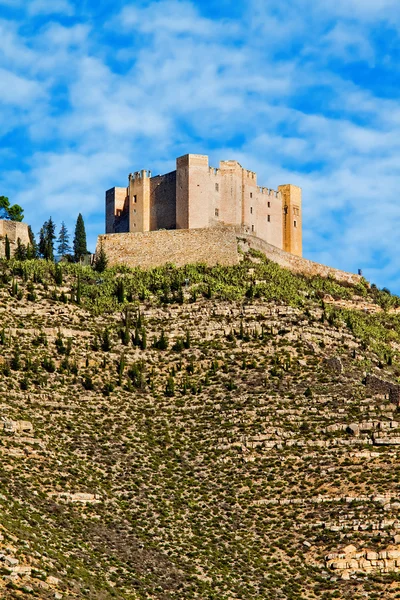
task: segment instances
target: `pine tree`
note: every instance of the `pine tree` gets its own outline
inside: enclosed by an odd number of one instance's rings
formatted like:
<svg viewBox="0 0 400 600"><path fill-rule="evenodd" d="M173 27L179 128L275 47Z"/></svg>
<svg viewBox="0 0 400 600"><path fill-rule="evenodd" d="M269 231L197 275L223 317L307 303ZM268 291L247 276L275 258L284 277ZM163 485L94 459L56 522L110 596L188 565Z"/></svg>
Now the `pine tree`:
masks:
<svg viewBox="0 0 400 600"><path fill-rule="evenodd" d="M54 240L56 239L55 230L55 225L51 217L45 222L40 230L39 235L39 251L41 256L46 259L53 261L54 259Z"/></svg>
<svg viewBox="0 0 400 600"><path fill-rule="evenodd" d="M23 219L23 211L22 207L16 204L11 206L9 200L6 196L0 196L0 218L18 222L21 222Z"/></svg>
<svg viewBox="0 0 400 600"><path fill-rule="evenodd" d="M55 230L55 225L51 218L51 216L47 222L46 221L47 235L46 253L45 257L49 260L54 260L54 240L56 239Z"/></svg>
<svg viewBox="0 0 400 600"><path fill-rule="evenodd" d="M64 220L61 225L61 226L58 238L58 254L62 256L63 258L66 254L70 254L72 249L69 243L69 237L70 237L66 226L64 222Z"/></svg>
<svg viewBox="0 0 400 600"><path fill-rule="evenodd" d="M84 222L81 213L79 213L76 223L75 229L75 233L73 242L74 258L77 263L88 253L87 248L86 234Z"/></svg>

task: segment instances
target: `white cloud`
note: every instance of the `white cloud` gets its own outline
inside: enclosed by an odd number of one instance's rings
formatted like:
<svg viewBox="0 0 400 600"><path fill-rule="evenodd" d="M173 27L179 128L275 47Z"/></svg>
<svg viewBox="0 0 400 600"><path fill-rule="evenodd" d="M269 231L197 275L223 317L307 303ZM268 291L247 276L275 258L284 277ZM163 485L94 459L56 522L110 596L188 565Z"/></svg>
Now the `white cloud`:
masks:
<svg viewBox="0 0 400 600"><path fill-rule="evenodd" d="M39 98L45 95L43 90L38 82L17 75L0 67L0 87L1 91L0 98L0 105L5 104L18 106L22 106L35 101Z"/></svg>
<svg viewBox="0 0 400 600"><path fill-rule="evenodd" d="M327 11L330 14L349 17L353 19L355 18L372 19L381 18L385 20L391 21L398 11L398 4L396 0L323 0L318 3L318 9Z"/></svg>
<svg viewBox="0 0 400 600"><path fill-rule="evenodd" d="M234 33L237 29L233 23L228 21L221 22L214 20L202 17L195 5L189 2L173 0L163 0L151 3L146 7L142 7L130 5L125 6L117 19L117 21L123 29L139 31L146 33L156 33L161 37L167 35L178 35L187 34L191 36L199 36L208 38L220 34L226 35L229 33Z"/></svg>
<svg viewBox="0 0 400 600"><path fill-rule="evenodd" d="M0 20L0 79L7 104L0 114L0 133L23 126L33 149L31 159L25 165L17 152L13 175L0 169L0 189L22 204L36 231L50 213L58 221L75 219L78 211L93 219L90 228L94 247L95 224L102 224L104 190L114 185L124 185L128 171L147 167L159 173L173 169L175 156L188 152L209 153L213 164L222 159L236 158L245 166L258 172L260 184L272 187L289 182L303 186L306 251L311 258L350 270L366 265L376 280L375 249L390 257L394 242L390 231L400 228L400 211L397 207L397 190L400 184L400 114L397 98L379 97L368 80L361 86L332 65L364 62L367 68L379 65L384 60L374 38L377 23L393 19L393 0L325 0L312 4L303 0L250 0L241 20L203 17L200 5L187 1L165 0L140 5L127 4L115 19L110 18L104 35L87 21L67 27L52 19L33 33L22 35L15 24ZM31 14L43 11L72 15L70 2L36 0L25 6ZM391 257L381 276L397 281L395 257ZM0 161L11 153L2 148ZM399 68L394 63L392 78Z"/></svg>
<svg viewBox="0 0 400 600"><path fill-rule="evenodd" d="M40 15L61 14L65 16L72 16L75 11L73 5L67 0L30 0L27 5L27 10L30 15Z"/></svg>

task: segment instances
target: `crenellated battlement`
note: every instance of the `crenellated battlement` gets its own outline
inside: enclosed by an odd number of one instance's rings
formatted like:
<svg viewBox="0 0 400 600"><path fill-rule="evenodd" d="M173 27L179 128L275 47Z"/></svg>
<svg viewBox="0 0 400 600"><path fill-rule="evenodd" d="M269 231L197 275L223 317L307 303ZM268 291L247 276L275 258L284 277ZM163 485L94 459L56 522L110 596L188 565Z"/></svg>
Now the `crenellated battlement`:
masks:
<svg viewBox="0 0 400 600"><path fill-rule="evenodd" d="M256 180L257 178L257 174L254 172L249 170L243 169L243 174L245 178L252 180Z"/></svg>
<svg viewBox="0 0 400 600"><path fill-rule="evenodd" d="M211 167L210 165L209 169L209 173L215 176L220 175L221 172L219 168Z"/></svg>
<svg viewBox="0 0 400 600"><path fill-rule="evenodd" d="M134 180L136 181L140 181L144 179L149 179L153 176L150 170L140 170L129 174L128 179L130 181Z"/></svg>
<svg viewBox="0 0 400 600"><path fill-rule="evenodd" d="M262 194L275 197L276 198L281 198L281 194L280 192L266 187L262 187L258 186L258 188L257 188L259 193Z"/></svg>

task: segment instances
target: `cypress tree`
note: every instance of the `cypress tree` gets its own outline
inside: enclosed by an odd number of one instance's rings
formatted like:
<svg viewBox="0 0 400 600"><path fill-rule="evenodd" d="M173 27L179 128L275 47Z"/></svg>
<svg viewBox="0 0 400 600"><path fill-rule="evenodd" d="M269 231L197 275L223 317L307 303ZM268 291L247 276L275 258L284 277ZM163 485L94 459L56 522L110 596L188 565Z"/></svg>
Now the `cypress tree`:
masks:
<svg viewBox="0 0 400 600"><path fill-rule="evenodd" d="M84 222L81 213L79 213L76 223L75 229L75 233L73 242L74 258L76 262L79 262L83 256L84 256L88 253L87 248L86 234Z"/></svg>
<svg viewBox="0 0 400 600"><path fill-rule="evenodd" d="M63 274L61 266L58 263L55 268L54 278L57 285L62 285L63 281Z"/></svg>
<svg viewBox="0 0 400 600"><path fill-rule="evenodd" d="M123 303L125 300L125 294L124 283L122 279L119 279L117 283L116 293L117 297L119 303Z"/></svg>
<svg viewBox="0 0 400 600"><path fill-rule="evenodd" d="M39 240L38 249L40 256L44 257L46 247L46 243L45 232L44 226L42 226L39 232Z"/></svg>
<svg viewBox="0 0 400 600"><path fill-rule="evenodd" d="M100 244L100 249L97 255L96 254L95 266L95 270L98 272L102 272L106 269L108 261L102 242Z"/></svg>
<svg viewBox="0 0 400 600"><path fill-rule="evenodd" d="M8 236L6 234L5 241L5 256L7 260L10 260L11 256L11 252L10 243Z"/></svg>
<svg viewBox="0 0 400 600"><path fill-rule="evenodd" d="M141 349L144 350L147 348L147 338L146 329L144 328L142 328Z"/></svg>
<svg viewBox="0 0 400 600"><path fill-rule="evenodd" d="M35 236L30 225L28 227L28 232L30 243L29 242L27 253L28 251L28 258L33 258L31 259L37 258L39 253L38 249L38 245L36 241Z"/></svg>
<svg viewBox="0 0 400 600"><path fill-rule="evenodd" d="M169 376L167 382L165 390L165 395L168 397L173 397L175 394L175 384L173 376Z"/></svg>
<svg viewBox="0 0 400 600"><path fill-rule="evenodd" d="M81 303L81 278L79 273L78 275L77 285L76 292L76 303L79 304Z"/></svg>
<svg viewBox="0 0 400 600"><path fill-rule="evenodd" d="M26 260L27 256L27 250L25 245L21 243L21 239L19 237L17 240L17 247L14 254L14 258L21 261Z"/></svg>

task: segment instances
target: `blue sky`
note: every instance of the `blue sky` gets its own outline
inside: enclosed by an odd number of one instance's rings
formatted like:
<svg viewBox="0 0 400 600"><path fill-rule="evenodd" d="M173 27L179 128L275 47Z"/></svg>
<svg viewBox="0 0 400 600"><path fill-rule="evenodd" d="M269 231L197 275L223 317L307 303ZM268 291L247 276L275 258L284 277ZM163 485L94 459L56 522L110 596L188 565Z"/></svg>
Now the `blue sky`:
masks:
<svg viewBox="0 0 400 600"><path fill-rule="evenodd" d="M303 187L304 256L352 272L361 267L368 279L400 293L400 279L397 240L400 227L400 157L399 54L400 13L397 0L236 0L131 2L99 0L0 0L0 194L22 205L35 233L50 214L58 225L64 220L72 233L78 212L84 215L90 248L94 248L97 234L104 232L104 191L115 185L126 185L128 172L145 168L156 174L173 170L175 157L187 153L209 154L211 164L217 166L220 160L235 158L244 166L258 172L258 184L276 188L279 184L294 183Z"/></svg>

